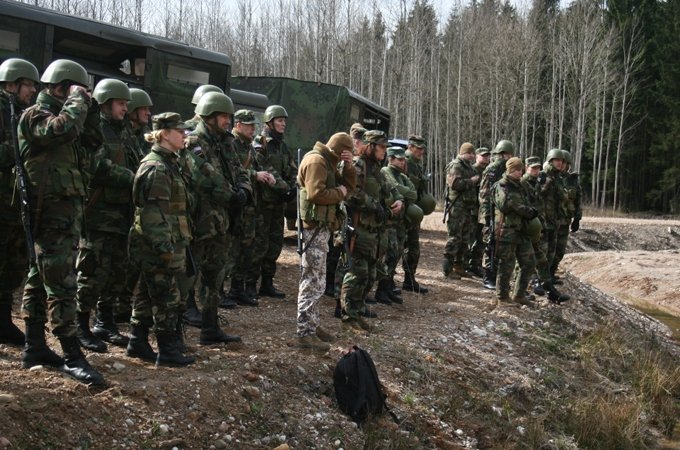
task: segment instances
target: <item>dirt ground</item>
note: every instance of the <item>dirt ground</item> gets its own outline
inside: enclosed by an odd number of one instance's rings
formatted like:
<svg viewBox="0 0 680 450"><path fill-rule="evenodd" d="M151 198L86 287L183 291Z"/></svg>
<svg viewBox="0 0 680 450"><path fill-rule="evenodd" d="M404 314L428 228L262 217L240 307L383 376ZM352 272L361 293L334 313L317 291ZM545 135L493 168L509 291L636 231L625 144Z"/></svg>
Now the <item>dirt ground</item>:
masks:
<svg viewBox="0 0 680 450"><path fill-rule="evenodd" d="M19 348L0 345L0 448L142 449L147 448L207 449L212 448L256 449L491 448L527 448L527 436L537 418L552 410L561 393L590 389L575 382L582 367L567 344L613 321L625 321L645 334L651 330L673 351L678 351L665 337L669 331L659 323L582 284L567 273L564 289L575 298L561 307L542 302L538 308L492 307L494 295L473 278L455 282L442 278L440 266L446 235L440 216L428 216L421 238L422 255L417 279L432 290L426 295L404 293L405 305L375 306L379 318L371 320L374 328L367 336L342 333L339 321L333 317L334 300L324 297L321 303L322 324L338 334L330 352L322 355L294 347L298 261L291 233L282 255L275 285L289 294L284 300L262 299L258 308L241 307L220 312L227 331L244 337L241 345L198 347L198 329L188 328L187 341L198 363L185 369L157 368L126 357L123 349L113 347L109 354L88 353L88 360L103 373L109 385L104 389L90 389L51 369L21 370ZM666 303L672 303L670 281L678 288L677 252L661 248L679 248L677 235L648 238L678 224L604 224L584 220L582 232L571 248L575 251L610 245L615 249L630 238L627 233L639 234L649 252L634 263L652 279L648 285L631 278L629 289L656 295L667 291ZM331 372L343 352L355 344L370 351L388 395L388 404L402 421L398 425L384 417L360 429L336 407ZM590 253L569 256L564 266L581 277L600 271L623 276L618 253L601 253L599 260ZM547 429L546 448L572 448L554 446L555 439ZM631 262L630 276L638 277ZM21 324L15 306L15 323ZM649 270L658 263L660 272ZM650 428L649 437L659 436ZM49 345L59 348L52 338Z"/></svg>

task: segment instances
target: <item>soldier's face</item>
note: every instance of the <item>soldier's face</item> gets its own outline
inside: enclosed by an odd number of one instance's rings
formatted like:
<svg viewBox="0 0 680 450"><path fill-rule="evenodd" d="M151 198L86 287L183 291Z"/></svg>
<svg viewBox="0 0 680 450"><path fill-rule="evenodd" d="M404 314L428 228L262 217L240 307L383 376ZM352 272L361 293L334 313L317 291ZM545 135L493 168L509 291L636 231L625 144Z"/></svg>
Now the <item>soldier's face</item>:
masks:
<svg viewBox="0 0 680 450"><path fill-rule="evenodd" d="M136 108L133 112L129 114L131 121L135 122L141 126L147 125L151 116L151 112L150 108L145 106L146 107L142 107Z"/></svg>
<svg viewBox="0 0 680 450"><path fill-rule="evenodd" d="M373 157L374 157L376 161L381 161L385 158L386 150L386 145L378 144L376 144L372 147L374 147L373 152Z"/></svg>
<svg viewBox="0 0 680 450"><path fill-rule="evenodd" d="M509 172L508 173L508 177L514 179L514 180L518 180L521 178L522 174L522 169L515 169Z"/></svg>
<svg viewBox="0 0 680 450"><path fill-rule="evenodd" d="M110 114L113 120L119 120L117 121L123 120L127 112L127 105L128 101L121 99L114 99L110 101Z"/></svg>
<svg viewBox="0 0 680 450"><path fill-rule="evenodd" d="M278 133L283 134L285 131L287 124L286 118L284 117L278 117L273 119L273 124L274 130Z"/></svg>
<svg viewBox="0 0 680 450"><path fill-rule="evenodd" d="M462 155L462 157L465 161L470 162L474 161L475 159L475 154L471 152L467 152Z"/></svg>
<svg viewBox="0 0 680 450"><path fill-rule="evenodd" d="M535 178L538 177L539 173L540 173L541 167L540 165L535 165L537 166L532 166L528 167L527 172L529 175Z"/></svg>
<svg viewBox="0 0 680 450"><path fill-rule="evenodd" d="M481 155L476 155L476 163L483 166L487 166L489 164L490 160L490 154L485 154Z"/></svg>
<svg viewBox="0 0 680 450"><path fill-rule="evenodd" d="M403 158L399 158L391 157L390 160L390 164L393 165L403 171L405 170L406 164L406 160Z"/></svg>
<svg viewBox="0 0 680 450"><path fill-rule="evenodd" d="M225 113L221 113L216 116L216 125L220 130L224 130L225 131L231 128L231 114Z"/></svg>
<svg viewBox="0 0 680 450"><path fill-rule="evenodd" d="M555 158L551 160L551 164L554 166L556 170L561 171L563 170L564 166L564 160L562 159Z"/></svg>
<svg viewBox="0 0 680 450"><path fill-rule="evenodd" d="M255 124L244 124L240 122L237 122L235 126L236 130L241 134L250 139L252 139L254 135L255 129Z"/></svg>
<svg viewBox="0 0 680 450"><path fill-rule="evenodd" d="M174 152L178 152L180 150L184 147L184 136L185 138L184 130L178 129L168 129L165 135L165 143L164 147Z"/></svg>
<svg viewBox="0 0 680 450"><path fill-rule="evenodd" d="M412 155L416 160L420 160L423 158L424 152L425 151L424 147L419 147L412 145L408 145L409 149Z"/></svg>
<svg viewBox="0 0 680 450"><path fill-rule="evenodd" d="M501 157L505 160L507 161L508 160L512 157L512 154L505 152L503 153L501 153Z"/></svg>
<svg viewBox="0 0 680 450"><path fill-rule="evenodd" d="M22 79L17 83L10 83L16 85L16 99L18 103L24 106L27 106L33 103L33 99L37 91L36 83L30 80Z"/></svg>

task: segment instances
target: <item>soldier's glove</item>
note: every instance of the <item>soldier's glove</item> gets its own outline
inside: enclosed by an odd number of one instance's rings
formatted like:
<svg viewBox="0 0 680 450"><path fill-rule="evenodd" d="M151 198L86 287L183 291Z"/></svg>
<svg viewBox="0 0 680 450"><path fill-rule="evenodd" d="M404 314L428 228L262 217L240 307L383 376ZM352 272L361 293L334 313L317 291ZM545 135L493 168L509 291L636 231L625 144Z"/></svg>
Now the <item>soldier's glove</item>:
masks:
<svg viewBox="0 0 680 450"><path fill-rule="evenodd" d="M544 172L540 172L537 178L538 179L538 183L542 185L543 183L544 185L547 179L547 174Z"/></svg>
<svg viewBox="0 0 680 450"><path fill-rule="evenodd" d="M285 202L289 202L295 199L296 191L298 191L294 188L292 188L282 194L282 200Z"/></svg>
<svg viewBox="0 0 680 450"><path fill-rule="evenodd" d="M572 223L570 228L571 232L575 232L579 230L580 226L580 220L578 219L573 219Z"/></svg>
<svg viewBox="0 0 680 450"><path fill-rule="evenodd" d="M537 209L532 207L530 207L530 216L529 218L530 220L536 218L538 215L539 214Z"/></svg>
<svg viewBox="0 0 680 450"><path fill-rule="evenodd" d="M231 203L233 207L241 207L245 206L248 202L248 194L246 190L242 188L238 188L233 194L231 199Z"/></svg>

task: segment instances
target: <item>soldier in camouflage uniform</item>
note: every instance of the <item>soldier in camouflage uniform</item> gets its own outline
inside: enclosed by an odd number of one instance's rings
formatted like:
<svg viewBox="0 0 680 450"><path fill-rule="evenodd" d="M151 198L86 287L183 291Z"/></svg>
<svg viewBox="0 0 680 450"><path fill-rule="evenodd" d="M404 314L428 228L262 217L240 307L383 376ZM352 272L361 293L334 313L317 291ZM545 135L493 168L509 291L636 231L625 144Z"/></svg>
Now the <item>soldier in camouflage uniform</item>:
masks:
<svg viewBox="0 0 680 450"><path fill-rule="evenodd" d="M535 269L535 261L531 240L526 232L527 222L538 217L538 210L530 206L528 195L521 183L523 164L519 158L514 157L507 160L506 170L501 179L492 188L492 200L494 204L497 246L498 267L496 285L496 292L498 303L503 302L508 303L512 302L522 305L532 305L532 299L526 297L526 291L531 276ZM519 271L515 281L514 290L512 300L509 295L510 289L510 282L516 260L519 266Z"/></svg>
<svg viewBox="0 0 680 450"><path fill-rule="evenodd" d="M582 216L581 205L581 189L579 183L579 174L570 170L572 162L572 158L570 152L566 150L562 150L565 162L562 171L565 194L565 198L561 205L561 220L556 235L556 244L555 255L550 267L550 271L554 279L558 267L563 258L565 253L570 231L575 232L579 230Z"/></svg>
<svg viewBox="0 0 680 450"><path fill-rule="evenodd" d="M192 105L196 106L202 97L204 95L211 92L224 93L222 89L216 86L208 84L206 84L198 87L195 91L192 97L191 101ZM200 120L200 116L196 113L192 118L186 121L186 123L190 130L195 129Z"/></svg>
<svg viewBox="0 0 680 450"><path fill-rule="evenodd" d="M287 145L283 140L286 127L286 119L288 115L285 109L279 105L271 105L265 111L263 118L265 125L263 133L255 138L255 158L259 167L271 173L276 179L276 183L272 185L263 185L259 192L258 205L258 220L254 258L254 268L260 272L261 280L259 296L282 298L286 295L274 287L273 281L276 271L276 262L283 248L283 235L285 204L296 197L295 178L297 169Z"/></svg>
<svg viewBox="0 0 680 450"><path fill-rule="evenodd" d="M469 243L470 251L470 258L467 265L467 270L478 277L483 278L484 274L482 267L482 260L484 252L483 229L485 225L479 222L479 182L476 188L476 193L477 201L471 217L472 230ZM475 150L476 157L476 161L473 167L477 174L481 178L485 169L490 163L490 150L485 147L480 147Z"/></svg>
<svg viewBox="0 0 680 450"><path fill-rule="evenodd" d="M78 310L78 337L83 347L96 352L106 352L104 341L121 346L127 346L128 338L120 334L113 317L114 302L124 292L127 261L127 237L132 222L131 197L134 174L140 162L138 153L126 146L124 118L127 112L127 102L131 99L128 87L121 81L113 79L102 79L95 88L92 96L100 105L100 124L104 141L102 147L96 151L91 162L91 175L88 201L84 209L84 220L76 263L78 289L76 295ZM97 316L92 332L89 327L90 313L96 306Z"/></svg>
<svg viewBox="0 0 680 450"><path fill-rule="evenodd" d="M12 123L16 124L23 110L33 103L39 77L38 70L30 62L16 58L11 58L0 64L0 253L4 255L0 263L0 342L19 346L24 344L25 336L13 323L11 314L12 310L13 293L21 284L26 274L27 260L26 236L21 224L20 202L15 192L15 178L13 169L15 165L15 140L16 130L12 131ZM11 117L13 104L14 118Z"/></svg>
<svg viewBox="0 0 680 450"><path fill-rule="evenodd" d="M395 289L394 277L398 263L403 253L407 226L418 224L422 220L423 214L422 210L415 204L417 200L417 190L405 173L406 168L405 151L402 147L395 146L387 148L388 165L381 170L389 185L395 188L403 198L404 207L400 213L395 215L386 221L385 232L387 236L387 246L383 261L385 273L379 273L379 281L375 296L376 301L386 304L395 303L399 304L403 303L403 299Z"/></svg>
<svg viewBox="0 0 680 450"><path fill-rule="evenodd" d="M405 290L422 294L426 294L429 290L417 282L415 277L420 256L420 245L419 240L420 224L411 224L407 230L405 247L402 267L404 271L404 281L402 287ZM410 135L408 141L408 145L406 154L407 166L406 172L417 191L418 195L418 204L422 200L427 190L427 184L429 180L424 171L423 162L423 157L426 147L425 139L421 136L417 135Z"/></svg>
<svg viewBox="0 0 680 450"><path fill-rule="evenodd" d="M343 279L341 293L343 327L353 331L369 330L369 324L362 316L366 309L365 304L366 290L375 279L375 273L381 229L388 218L399 213L403 206L400 194L393 188L388 185L380 170L380 162L384 159L388 141L383 131L371 130L364 133L364 140L367 144L363 154L353 157L357 176L357 187L346 199L347 208L355 229L349 245L352 258L352 269L347 271Z"/></svg>
<svg viewBox="0 0 680 450"><path fill-rule="evenodd" d="M562 172L564 165L564 156L560 149L551 149L548 153L544 166L544 170L540 173L538 179L541 186L541 194L544 206L545 222L545 226L543 230L542 237L546 251L546 259L548 263L548 267L552 268L555 257L557 242L557 234L563 215L563 207L567 199L564 184L564 176Z"/></svg>
<svg viewBox="0 0 680 450"><path fill-rule="evenodd" d="M493 219L493 206L491 193L493 185L500 180L504 173L506 168L506 161L513 156L515 148L513 143L507 140L500 140L492 152L495 158L493 161L484 171L481 179L479 191L479 223L484 224L483 233L485 248L483 262L484 275L483 282L484 287L488 289L495 289L496 272L495 237L493 230L495 225Z"/></svg>
<svg viewBox="0 0 680 450"><path fill-rule="evenodd" d="M178 332L181 298L177 276L186 272L187 248L192 238L190 224L190 198L179 163L178 151L184 147L184 131L188 128L177 113L163 113L153 117L153 131L147 135L147 141L154 143L151 152L143 159L135 176L133 188L133 200L135 207L134 224L130 231L129 254L133 263L138 265L141 271L140 298L149 300L135 303L130 324L134 327L128 350L129 355L131 347L148 355L153 352L148 344L148 314L152 316L154 330L158 344L157 366L187 366L196 360L181 353Z"/></svg>
<svg viewBox="0 0 680 450"><path fill-rule="evenodd" d="M335 133L325 145L318 141L312 150L306 154L299 168L298 182L300 187L299 196L300 209L299 214L303 224L302 239L303 250L301 264L302 271L300 279L297 314L297 330L298 342L301 347L325 351L329 349L332 335L320 326L318 304L325 288L326 271L326 259L329 239L333 232L339 229L342 223L339 206L348 193L356 187L356 173L352 161L352 138L346 133ZM339 161L343 161L342 172L338 171Z"/></svg>
<svg viewBox="0 0 680 450"><path fill-rule="evenodd" d="M76 282L72 247L79 237L82 218L82 205L86 190L86 161L90 154L101 145L98 108L94 108L86 86L89 81L88 74L82 66L70 60L56 60L47 67L41 79L48 87L39 93L36 104L25 111L19 122L19 144L28 180L28 190L37 261L31 264L23 295L22 314L26 324L26 345L22 356L25 369L37 365L61 366L62 360L47 347L44 328L48 315L53 334L58 338L64 353L62 371L77 380L89 384L104 385L104 379L87 361L81 350L76 334Z"/></svg>
<svg viewBox="0 0 680 450"><path fill-rule="evenodd" d="M474 146L467 142L462 144L457 157L447 165L447 173L446 178L447 188L446 193L448 201L448 218L447 222L448 236L444 254L443 271L444 276L453 279L459 279L464 276L471 277L470 273L465 270L464 264L468 260L470 235L472 230L471 215L478 205L477 194L477 188L480 177L472 166L472 162L475 158Z"/></svg>

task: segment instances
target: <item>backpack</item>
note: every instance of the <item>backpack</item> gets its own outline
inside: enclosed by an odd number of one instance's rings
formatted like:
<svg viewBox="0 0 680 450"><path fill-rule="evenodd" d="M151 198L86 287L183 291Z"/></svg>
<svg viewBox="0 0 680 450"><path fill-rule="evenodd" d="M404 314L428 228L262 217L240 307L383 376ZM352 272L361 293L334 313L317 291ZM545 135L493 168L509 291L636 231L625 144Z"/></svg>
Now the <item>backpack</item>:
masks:
<svg viewBox="0 0 680 450"><path fill-rule="evenodd" d="M337 364L334 371L334 385L337 401L340 409L351 417L354 422L361 424L371 415L381 415L385 409L391 414L394 420L398 422L397 418L389 409L385 403L386 396L380 383L376 369L372 359L366 351L354 345L349 352L343 355Z"/></svg>

